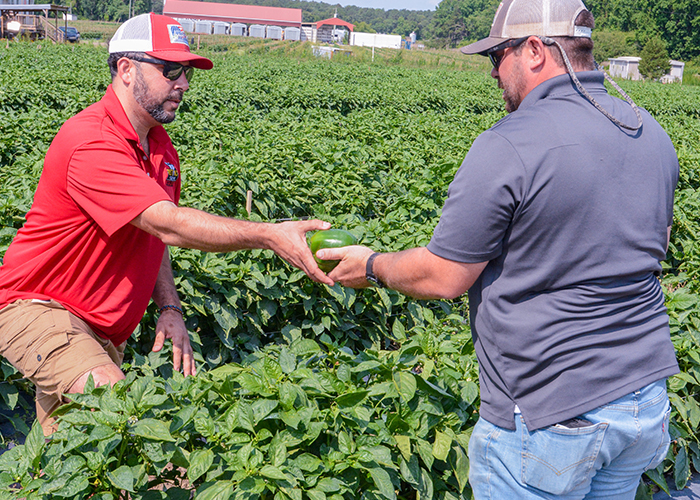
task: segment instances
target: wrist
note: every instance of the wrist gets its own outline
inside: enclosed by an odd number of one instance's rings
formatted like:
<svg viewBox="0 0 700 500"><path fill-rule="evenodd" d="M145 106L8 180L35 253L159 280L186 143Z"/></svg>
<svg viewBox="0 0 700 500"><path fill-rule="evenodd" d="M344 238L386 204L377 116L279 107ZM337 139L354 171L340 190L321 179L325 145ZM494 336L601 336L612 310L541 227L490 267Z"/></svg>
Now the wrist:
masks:
<svg viewBox="0 0 700 500"><path fill-rule="evenodd" d="M158 309L158 314L161 315L165 312L168 311L172 311L178 313L182 316L184 317L184 313L181 307L176 305L169 304L163 306Z"/></svg>
<svg viewBox="0 0 700 500"><path fill-rule="evenodd" d="M366 273L365 278L372 286L380 288L386 288L385 283L375 274L374 269L374 261L380 254L376 252L371 254L366 263Z"/></svg>

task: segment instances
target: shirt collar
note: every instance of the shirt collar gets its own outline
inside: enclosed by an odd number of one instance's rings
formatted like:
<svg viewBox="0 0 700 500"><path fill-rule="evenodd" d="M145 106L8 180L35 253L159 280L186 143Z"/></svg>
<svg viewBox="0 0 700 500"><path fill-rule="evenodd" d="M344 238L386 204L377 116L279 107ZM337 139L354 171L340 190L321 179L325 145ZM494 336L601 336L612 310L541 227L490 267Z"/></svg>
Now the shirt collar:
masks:
<svg viewBox="0 0 700 500"><path fill-rule="evenodd" d="M107 89L102 99L102 103L107 114L111 119L121 134L128 140L139 143L139 138L133 126L127 116L122 105L117 96L111 84L107 88ZM162 142L169 136L161 124L149 130L148 137L155 139L158 144Z"/></svg>
<svg viewBox="0 0 700 500"><path fill-rule="evenodd" d="M533 105L538 101L556 95L563 95L580 94L581 98L585 99L578 90L570 77L567 73L549 79L535 87L523 100L517 110L525 109ZM600 71L586 71L584 72L577 72L576 76L588 92L607 92L604 85L604 74Z"/></svg>
<svg viewBox="0 0 700 500"><path fill-rule="evenodd" d="M102 99L102 103L107 114L111 119L121 134L128 140L136 141L138 144L139 138L127 116L122 105L117 96L111 84L107 88L107 89Z"/></svg>

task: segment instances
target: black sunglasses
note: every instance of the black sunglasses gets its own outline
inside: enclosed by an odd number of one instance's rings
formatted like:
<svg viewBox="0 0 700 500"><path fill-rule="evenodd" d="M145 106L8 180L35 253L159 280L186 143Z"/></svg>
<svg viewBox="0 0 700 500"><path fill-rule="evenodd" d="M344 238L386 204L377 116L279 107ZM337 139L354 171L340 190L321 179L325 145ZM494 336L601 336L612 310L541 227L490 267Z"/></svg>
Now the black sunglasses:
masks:
<svg viewBox="0 0 700 500"><path fill-rule="evenodd" d="M487 54L494 68L494 69L498 70L501 62L505 54L504 49L512 47L516 47L521 44L529 38L529 36L520 38L508 40L496 46L486 53Z"/></svg>
<svg viewBox="0 0 700 500"><path fill-rule="evenodd" d="M162 74L166 79L173 81L177 80L182 75L183 71L188 82L191 82L195 67L189 66L185 66L179 63L144 57L135 58L131 56L129 59L140 62L144 62L163 66Z"/></svg>

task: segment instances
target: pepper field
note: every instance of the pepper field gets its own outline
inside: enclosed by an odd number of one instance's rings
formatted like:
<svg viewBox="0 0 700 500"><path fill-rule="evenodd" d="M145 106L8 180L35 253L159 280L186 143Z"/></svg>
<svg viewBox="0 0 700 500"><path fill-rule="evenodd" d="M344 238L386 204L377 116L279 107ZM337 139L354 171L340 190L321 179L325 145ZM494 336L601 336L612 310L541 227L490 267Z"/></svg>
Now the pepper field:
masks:
<svg viewBox="0 0 700 500"><path fill-rule="evenodd" d="M188 499L194 489L196 499L334 500L469 499L467 444L479 404L476 361L468 332L466 301L414 301L392 291L371 289L358 291L316 284L266 250L213 254L172 248L173 267L199 363L199 375L185 379L171 370L169 350L150 354L156 313L152 305L128 346L125 382L88 391L63 408L61 429L46 443L37 424L29 427L18 415L29 409L30 385L3 359L0 377L0 412L27 440L0 455L0 498ZM265 221L317 216L353 233L361 242L381 251L398 250L428 243L452 178L474 138L504 115L501 93L487 72L410 66L397 57L375 63L349 56L334 60L316 60L309 51L229 50L219 46L205 53L215 61L215 70L197 73L175 121L166 127L180 154L183 173L183 204L223 215ZM623 88L665 126L677 149L682 168L670 249L662 279L682 373L670 380L673 446L664 464L646 475L637 498L651 499L652 486L667 488L664 476L681 489L693 470L700 471L700 245L700 88L624 81ZM86 44L67 46L14 42L0 45L0 254L6 249L29 208L47 148L63 121L102 97L109 80L106 49ZM247 191L253 194L252 213L245 210Z"/></svg>

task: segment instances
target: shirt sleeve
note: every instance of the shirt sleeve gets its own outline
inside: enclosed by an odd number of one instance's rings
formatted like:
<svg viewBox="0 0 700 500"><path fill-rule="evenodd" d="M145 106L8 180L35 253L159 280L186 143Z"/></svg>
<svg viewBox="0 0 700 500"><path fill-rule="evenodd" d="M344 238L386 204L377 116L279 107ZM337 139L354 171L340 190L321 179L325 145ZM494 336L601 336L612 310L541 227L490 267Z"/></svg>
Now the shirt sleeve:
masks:
<svg viewBox="0 0 700 500"><path fill-rule="evenodd" d="M143 170L133 151L125 151L123 143L100 142L89 143L82 146L75 151L68 166L67 173L67 191L77 205L89 215L109 237L130 222L147 208L160 201L173 201L162 187Z"/></svg>
<svg viewBox="0 0 700 500"><path fill-rule="evenodd" d="M467 263L477 263L494 259L502 253L503 243L515 214L523 199L524 169L520 157L508 141L495 132L486 131L475 140L449 188L442 214L428 247L431 252L446 259Z"/></svg>

